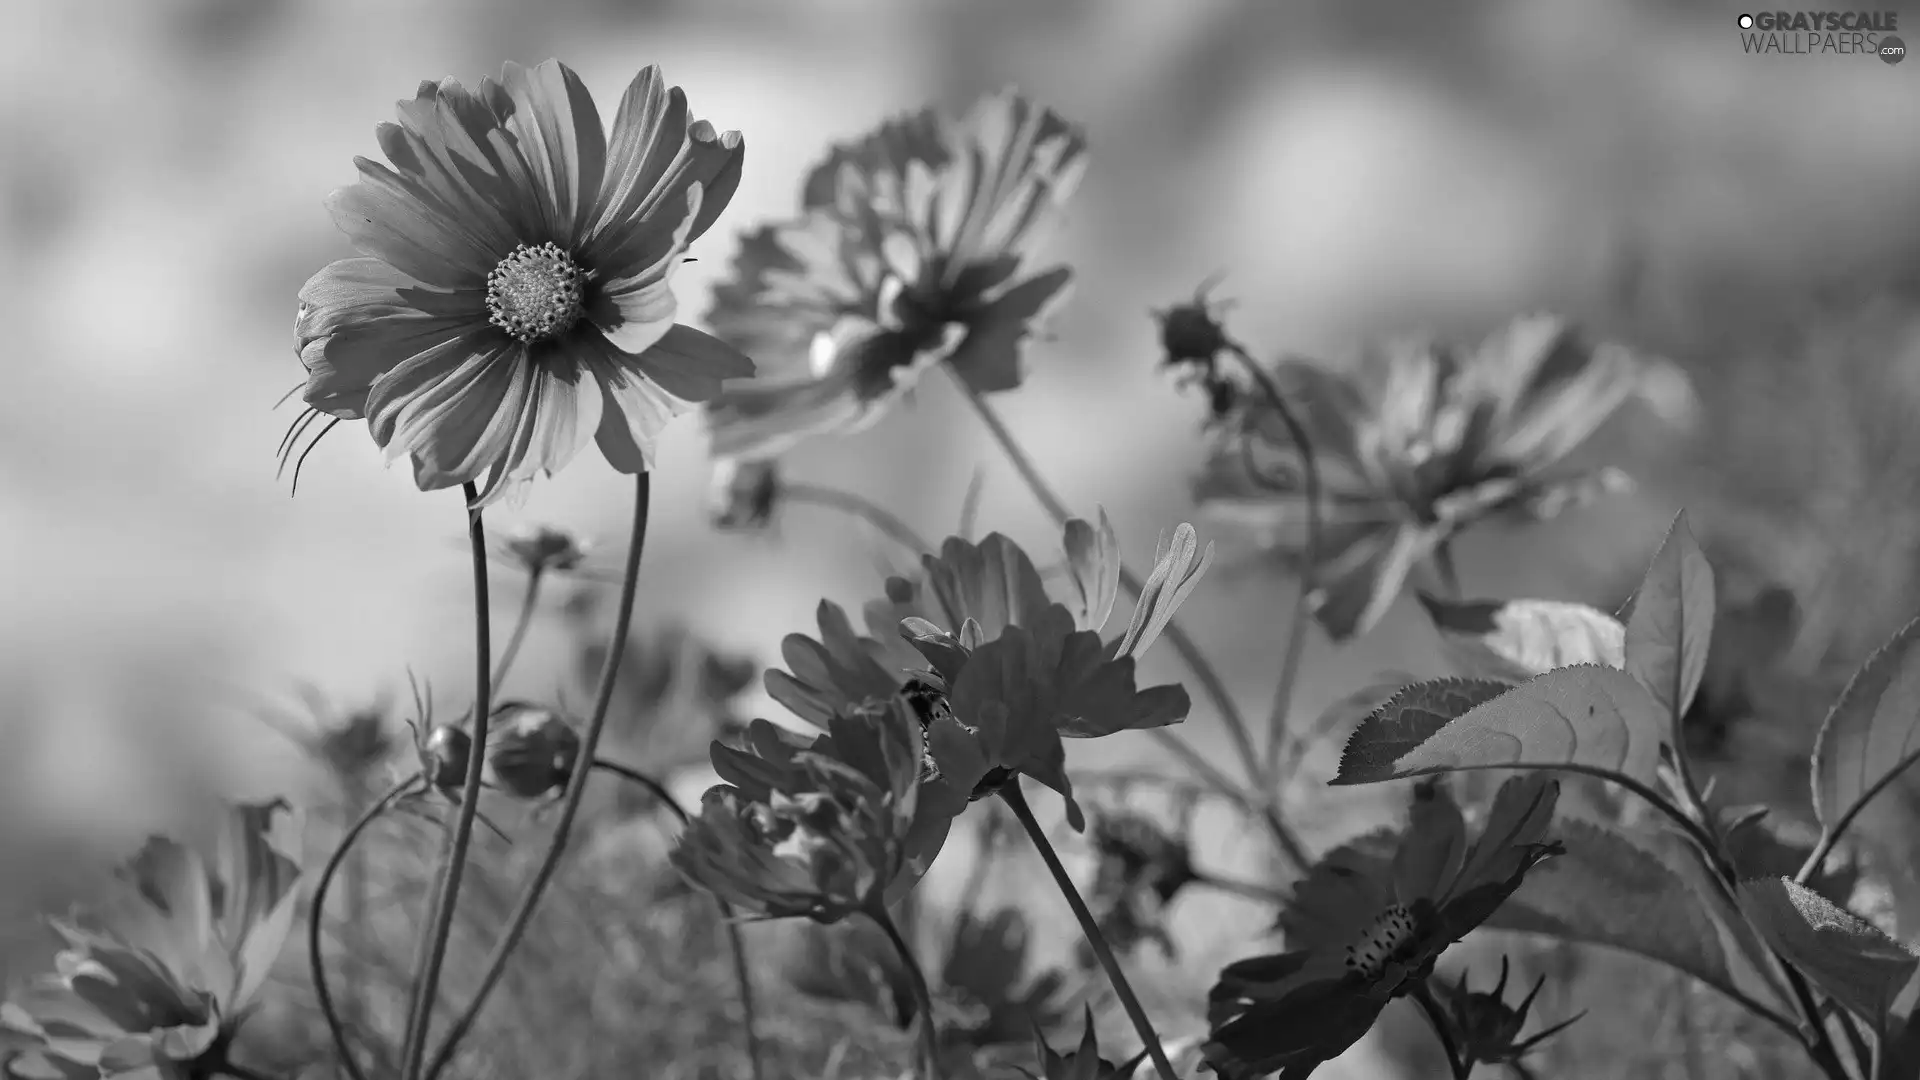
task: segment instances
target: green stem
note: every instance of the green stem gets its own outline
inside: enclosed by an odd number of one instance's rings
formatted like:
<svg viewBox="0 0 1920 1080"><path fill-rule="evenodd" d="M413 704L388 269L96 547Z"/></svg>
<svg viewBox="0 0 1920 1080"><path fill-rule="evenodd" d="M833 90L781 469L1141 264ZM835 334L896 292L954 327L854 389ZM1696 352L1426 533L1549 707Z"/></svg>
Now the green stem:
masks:
<svg viewBox="0 0 1920 1080"><path fill-rule="evenodd" d="M1176 620L1166 624L1162 635L1174 647L1222 718L1253 787L1260 792L1263 815L1285 855L1303 872L1312 862L1303 846L1281 820L1263 778L1262 759L1253 744L1248 725L1216 670ZM1046 482L992 406L960 376L948 368L956 385L1030 491L1056 524L1063 527L1073 516ZM1193 749L1164 729L1154 728L1148 733L1199 775L1226 779ZM1142 580L1123 564L1119 571L1120 583L1136 603L1142 594Z"/></svg>
<svg viewBox="0 0 1920 1080"><path fill-rule="evenodd" d="M332 880L340 870L359 836L396 801L419 788L421 777L417 774L398 783L366 809L348 829L329 857L317 879L309 906L307 925L307 945L310 973L318 1005L340 1058L342 1067L353 1080L366 1080L366 1075L355 1061L343 1023L335 1007L325 969L322 941L325 903Z"/></svg>
<svg viewBox="0 0 1920 1080"><path fill-rule="evenodd" d="M1025 799L1017 775L998 790L1000 796L1009 806L1043 859L1059 890L1067 901L1089 945L1121 1002L1146 1050L1163 1080L1179 1080L1143 1007L1125 975L1092 914Z"/></svg>
<svg viewBox="0 0 1920 1080"><path fill-rule="evenodd" d="M1463 1058L1447 1024L1447 1020L1424 980L1416 980L1410 995L1421 1009L1445 1054L1453 1080L1467 1080L1471 1073L1474 1062L1468 1058Z"/></svg>
<svg viewBox="0 0 1920 1080"><path fill-rule="evenodd" d="M757 1012L755 992L740 925L735 919L731 906L716 894L712 894L720 912L729 940L732 963L740 997L752 1079L763 1080L763 1061L756 1020ZM594 759L591 767L609 772L645 788L676 817L684 829L691 824L691 817L665 786L646 774L622 764L604 759Z"/></svg>
<svg viewBox="0 0 1920 1080"><path fill-rule="evenodd" d="M475 683L470 753L454 828L447 839L431 902L433 915L417 958L402 1057L401 1080L416 1080L420 1077L438 984L452 932L458 898L479 806L490 716L491 678L491 637L487 555L482 513L471 506L480 498L473 482L462 484L463 507L467 514L473 569L475 613Z"/></svg>
<svg viewBox="0 0 1920 1080"><path fill-rule="evenodd" d="M645 471L636 475L632 527L614 624L591 712L560 805L558 818L540 864L510 914L506 930L488 958L478 991L435 1052L432 1067L423 1075L430 1080L443 1069L480 1012L530 922L535 909L562 856L581 803L591 769L578 767L581 762L591 762L602 734L626 650L650 510L651 474Z"/></svg>
<svg viewBox="0 0 1920 1080"><path fill-rule="evenodd" d="M520 651L534 614L545 570L544 566L536 566L528 571L527 582L515 623L493 673L491 688L493 695L498 695Z"/></svg>
<svg viewBox="0 0 1920 1080"><path fill-rule="evenodd" d="M931 545L899 517L863 496L837 488L804 482L781 483L780 496L787 500L842 512L861 520L883 535L918 555L934 552L936 548Z"/></svg>
<svg viewBox="0 0 1920 1080"><path fill-rule="evenodd" d="M939 1080L942 1074L937 1029L930 990L923 971L910 945L882 904L876 903L866 912L887 936L907 972L918 1015L920 1053L923 1061L921 1075L927 1080Z"/></svg>
<svg viewBox="0 0 1920 1080"><path fill-rule="evenodd" d="M1433 555L1434 566L1444 588L1452 599L1461 599L1463 595L1453 551L1451 538L1441 540L1436 544Z"/></svg>

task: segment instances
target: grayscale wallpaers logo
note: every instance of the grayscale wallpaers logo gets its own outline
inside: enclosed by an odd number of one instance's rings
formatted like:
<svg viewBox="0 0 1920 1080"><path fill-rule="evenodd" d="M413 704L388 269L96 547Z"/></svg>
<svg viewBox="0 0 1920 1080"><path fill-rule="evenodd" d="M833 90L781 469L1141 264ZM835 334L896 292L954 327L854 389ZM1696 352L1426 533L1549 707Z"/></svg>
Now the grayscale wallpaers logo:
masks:
<svg viewBox="0 0 1920 1080"><path fill-rule="evenodd" d="M1900 63L1907 55L1902 39L1894 34L1898 27L1898 13L1889 11L1777 11L1740 14L1737 19L1743 51L1752 54L1874 56L1889 66Z"/></svg>

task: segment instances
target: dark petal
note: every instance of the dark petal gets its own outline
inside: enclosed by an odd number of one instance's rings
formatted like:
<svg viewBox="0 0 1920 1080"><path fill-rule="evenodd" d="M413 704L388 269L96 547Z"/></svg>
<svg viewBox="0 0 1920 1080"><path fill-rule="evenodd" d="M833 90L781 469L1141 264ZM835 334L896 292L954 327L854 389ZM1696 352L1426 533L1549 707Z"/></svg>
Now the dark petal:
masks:
<svg viewBox="0 0 1920 1080"><path fill-rule="evenodd" d="M490 331L469 333L412 357L376 380L368 399L369 431L391 460L403 454L415 455L417 480L423 469L449 484L475 479L487 464L479 461L457 479L444 475L444 466L471 453L484 436L490 438L494 450L502 448L513 418L500 408L510 391L525 394L524 346Z"/></svg>
<svg viewBox="0 0 1920 1080"><path fill-rule="evenodd" d="M424 83L415 99L398 104L399 124L383 123L377 129L378 142L398 173L420 186L484 244L502 255L532 235L539 222L538 215L523 212L532 206L531 182L522 159L483 101L453 79L438 84Z"/></svg>
<svg viewBox="0 0 1920 1080"><path fill-rule="evenodd" d="M670 393L646 375L637 358L618 350L598 334L590 331L572 337L589 369L600 385L604 397L595 441L616 471L632 475L651 469L659 434L673 418L693 408L692 404Z"/></svg>
<svg viewBox="0 0 1920 1080"><path fill-rule="evenodd" d="M504 458L495 461L495 471L475 508L488 505L515 485L542 476L550 476L570 462L597 432L604 408L604 395L586 366L557 358L535 363L533 381Z"/></svg>
<svg viewBox="0 0 1920 1080"><path fill-rule="evenodd" d="M1395 902L1392 873L1393 857L1401 841L1398 833L1382 830L1361 837L1326 853L1294 888L1293 896L1278 920L1285 944L1292 949L1316 948L1335 950L1362 937L1368 930L1376 915Z"/></svg>
<svg viewBox="0 0 1920 1080"><path fill-rule="evenodd" d="M531 69L509 62L504 67L500 84L513 105L503 124L513 134L535 181L534 189L549 236L567 250L574 250L589 230L590 218L605 172L607 149L601 121L591 96L577 75L555 59Z"/></svg>
<svg viewBox="0 0 1920 1080"><path fill-rule="evenodd" d="M684 215L669 222L663 218L653 224L673 227L661 259L635 276L606 280L589 300L587 315L615 347L624 352L636 354L644 351L664 335L678 307L670 285L670 275L684 255L687 231L702 200L702 190L697 185L688 189Z"/></svg>
<svg viewBox="0 0 1920 1080"><path fill-rule="evenodd" d="M479 293L449 294L426 289L379 259L359 258L334 262L316 274L300 289L296 333L300 358L310 377L302 398L308 405L335 416L358 418L364 414L367 395L375 379L407 359L487 322L483 298Z"/></svg>
<svg viewBox="0 0 1920 1080"><path fill-rule="evenodd" d="M502 254L482 243L450 210L426 193L425 189L367 158L355 158L362 180L333 192L327 204L337 225L361 253L379 258L422 283L446 289L475 289L484 287L486 276Z"/></svg>
<svg viewBox="0 0 1920 1080"><path fill-rule="evenodd" d="M719 134L705 121L689 123L685 96L678 87L666 90L658 69L649 66L629 86L616 117L606 178L583 249L590 264L611 277L631 276L663 257L662 233L652 220L665 211L670 217L688 189L696 184L707 190L707 199L695 211L688 240L702 235L724 209L738 185L744 153L743 141L737 130Z"/></svg>
<svg viewBox="0 0 1920 1080"><path fill-rule="evenodd" d="M1384 1008L1385 1001L1375 1001L1345 981L1312 984L1276 1000L1258 1002L1214 1029L1202 1052L1215 1071L1231 1080L1248 1080L1286 1069L1298 1069L1303 1078L1312 1068L1345 1052L1368 1033Z"/></svg>
<svg viewBox="0 0 1920 1080"><path fill-rule="evenodd" d="M522 359L503 354L468 380L450 379L443 385L445 393L423 395L422 405L403 421L390 450L409 451L416 485L423 491L438 490L475 480L504 461L515 426L525 414L537 375Z"/></svg>
<svg viewBox="0 0 1920 1080"><path fill-rule="evenodd" d="M674 324L649 348L633 360L639 371L677 397L692 402L707 402L718 395L725 380L750 378L754 373L753 361L727 344L703 332L681 324Z"/></svg>
<svg viewBox="0 0 1920 1080"><path fill-rule="evenodd" d="M877 414L881 403L862 401L848 377L821 379L806 378L780 381L757 380L726 389L706 411L711 453L717 457L756 460L775 458L809 437L855 431Z"/></svg>
<svg viewBox="0 0 1920 1080"><path fill-rule="evenodd" d="M1061 267L1011 287L999 297L965 319L967 331L957 348L946 358L957 374L977 393L990 393L1016 389L1023 379L1021 344L1048 310L1066 297L1072 269Z"/></svg>

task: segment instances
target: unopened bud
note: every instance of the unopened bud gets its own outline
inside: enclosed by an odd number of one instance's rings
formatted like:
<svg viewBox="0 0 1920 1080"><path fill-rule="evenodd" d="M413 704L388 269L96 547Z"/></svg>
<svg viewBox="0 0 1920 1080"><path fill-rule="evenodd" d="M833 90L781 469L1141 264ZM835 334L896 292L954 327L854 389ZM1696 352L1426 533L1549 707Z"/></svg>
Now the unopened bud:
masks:
<svg viewBox="0 0 1920 1080"><path fill-rule="evenodd" d="M508 702L494 710L486 748L485 780L491 786L523 799L536 799L565 787L582 750L579 736L568 722L551 709L522 702Z"/></svg>
<svg viewBox="0 0 1920 1080"><path fill-rule="evenodd" d="M419 737L416 744L423 773L432 787L444 790L461 788L467 771L472 741L468 733L452 725L440 724L433 727Z"/></svg>

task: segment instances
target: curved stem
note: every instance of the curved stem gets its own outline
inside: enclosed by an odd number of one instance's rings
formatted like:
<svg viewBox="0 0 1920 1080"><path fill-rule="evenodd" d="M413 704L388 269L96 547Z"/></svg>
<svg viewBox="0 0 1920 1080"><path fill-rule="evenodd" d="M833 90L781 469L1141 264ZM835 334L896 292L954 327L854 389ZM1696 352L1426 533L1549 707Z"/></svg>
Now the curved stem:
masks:
<svg viewBox="0 0 1920 1080"><path fill-rule="evenodd" d="M740 925L735 919L731 906L716 894L711 894L718 906L728 936L734 972L740 995L751 1070L752 1080L763 1080L762 1057L756 1021L756 999ZM594 759L590 767L605 771L644 787L675 816L683 828L691 824L691 818L685 809L664 785L642 772L620 763L604 759ZM470 1024L472 1017L462 1017Z"/></svg>
<svg viewBox="0 0 1920 1080"><path fill-rule="evenodd" d="M1015 777L999 789L999 795L1011 809L1046 864L1059 890L1067 901L1089 945L1104 971L1163 1080L1179 1080L1145 1011L1081 895L1032 812L1021 791L1019 776Z"/></svg>
<svg viewBox="0 0 1920 1080"><path fill-rule="evenodd" d="M482 513L471 506L479 497L473 482L461 485L472 556L475 615L475 683L470 751L455 825L448 838L432 897L433 916L416 962L400 1075L403 1080L419 1078L440 976L450 939L481 792L490 712L491 682L491 637L487 553Z"/></svg>
<svg viewBox="0 0 1920 1080"><path fill-rule="evenodd" d="M1266 902L1284 902L1287 898L1287 894L1281 890L1256 883L1218 877L1209 872L1197 871L1194 883L1218 891Z"/></svg>
<svg viewBox="0 0 1920 1080"><path fill-rule="evenodd" d="M1230 350L1260 387L1285 427L1300 459L1305 491L1307 522L1305 565L1293 606L1277 687L1268 719L1268 740L1264 765L1269 780L1278 776L1282 748L1285 742L1293 698L1311 615L1311 600L1318 587L1318 574L1323 542L1322 483L1315 449L1304 428L1269 373L1238 343L1231 344Z"/></svg>
<svg viewBox="0 0 1920 1080"><path fill-rule="evenodd" d="M332 880L346 860L352 846L363 832L396 801L416 789L422 778L417 774L398 783L366 809L347 830L324 866L316 882L308 913L307 939L310 973L318 1004L344 1068L352 1080L366 1080L366 1076L353 1059L352 1050L332 998L325 969L322 941L324 906Z"/></svg>
<svg viewBox="0 0 1920 1080"><path fill-rule="evenodd" d="M512 666L517 658L534 614L544 574L544 567L537 565L528 572L527 582L515 623L493 673L491 687L493 695L498 695Z"/></svg>
<svg viewBox="0 0 1920 1080"><path fill-rule="evenodd" d="M918 555L937 550L900 518L871 500L855 493L827 486L802 482L782 482L780 490L781 497L791 501L839 511L860 519L885 536Z"/></svg>
<svg viewBox="0 0 1920 1080"><path fill-rule="evenodd" d="M1444 1015L1425 981L1416 981L1409 996L1418 1004L1446 1055L1452 1077L1456 1080L1466 1080L1471 1074L1473 1063L1470 1059L1463 1059L1448 1026Z"/></svg>
<svg viewBox="0 0 1920 1080"><path fill-rule="evenodd" d="M934 1015L932 997L923 971L911 947L883 905L877 903L866 912L888 937L907 972L918 1015L920 1051L923 1061L921 1075L930 1080L938 1080L941 1075L937 1028Z"/></svg>
<svg viewBox="0 0 1920 1080"><path fill-rule="evenodd" d="M592 768L578 768L580 762L592 762L603 731L627 645L650 510L651 474L643 471L636 475L632 527L614 624L593 705L583 733L575 767L571 769L554 829L541 861L509 917L505 931L487 959L479 990L436 1050L432 1066L423 1075L432 1080L451 1058L458 1042L471 1027L530 922L535 909L562 856Z"/></svg>
<svg viewBox="0 0 1920 1080"><path fill-rule="evenodd" d="M1162 636L1171 644L1220 715L1252 784L1262 793L1263 815L1285 855L1303 872L1312 862L1301 843L1281 821L1265 783L1261 756L1254 747L1248 725L1218 673L1176 620L1166 623ZM949 373L978 417L1038 501L1059 526L1064 526L1073 515L1048 485L992 406L949 367ZM1149 734L1197 773L1225 779L1197 753L1165 729L1154 728ZM1142 581L1134 572L1122 564L1119 571L1120 584L1136 602L1142 596Z"/></svg>
<svg viewBox="0 0 1920 1080"><path fill-rule="evenodd" d="M1797 884L1805 885L1818 870L1852 823L1873 799L1890 785L1909 768L1920 762L1920 747L1902 757L1877 780L1866 788L1820 837L1818 843L1796 875L1795 880Z"/></svg>

